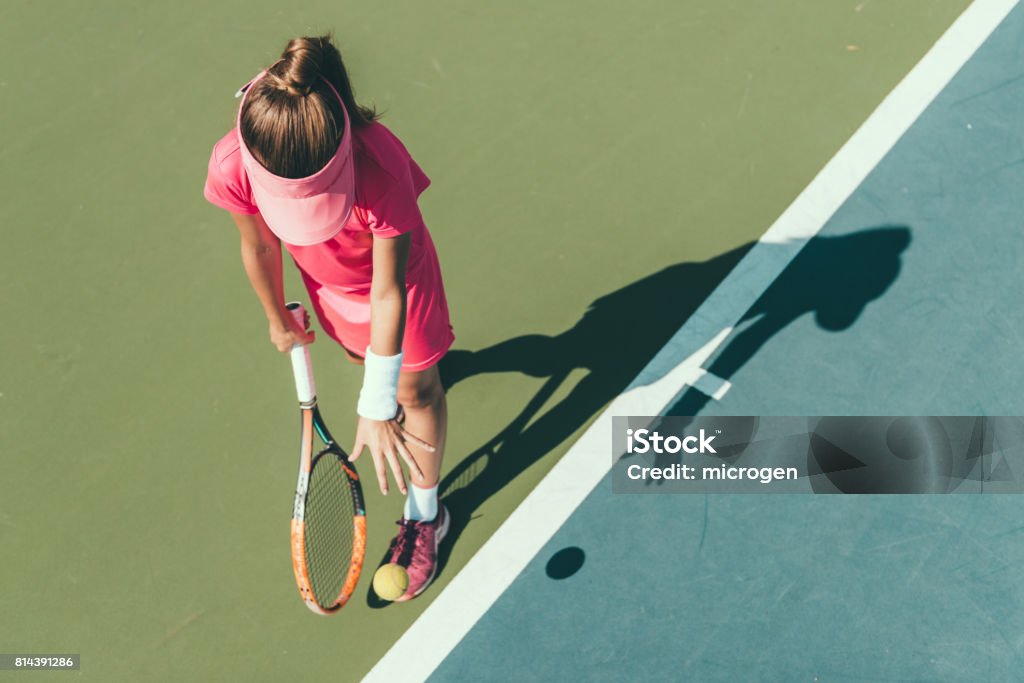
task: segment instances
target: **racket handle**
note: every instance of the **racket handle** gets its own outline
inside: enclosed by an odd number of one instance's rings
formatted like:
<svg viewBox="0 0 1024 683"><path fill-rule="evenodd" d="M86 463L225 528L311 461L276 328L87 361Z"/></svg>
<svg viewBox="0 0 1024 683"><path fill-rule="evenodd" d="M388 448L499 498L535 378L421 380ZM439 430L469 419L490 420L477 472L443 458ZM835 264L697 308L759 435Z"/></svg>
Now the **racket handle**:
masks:
<svg viewBox="0 0 1024 683"><path fill-rule="evenodd" d="M301 406L308 406L316 402L316 390L308 346L297 344L292 347L290 354L298 400ZM299 302L288 302L286 307L301 327L305 330L305 310L303 304Z"/></svg>

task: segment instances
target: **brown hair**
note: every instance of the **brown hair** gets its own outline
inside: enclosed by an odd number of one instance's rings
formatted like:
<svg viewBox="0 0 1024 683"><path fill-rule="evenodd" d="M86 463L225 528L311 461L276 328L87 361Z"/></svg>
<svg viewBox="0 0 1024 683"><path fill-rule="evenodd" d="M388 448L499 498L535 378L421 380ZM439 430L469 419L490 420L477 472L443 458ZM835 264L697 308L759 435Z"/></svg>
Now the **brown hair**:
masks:
<svg viewBox="0 0 1024 683"><path fill-rule="evenodd" d="M319 37L301 37L290 40L278 63L270 67L266 75L252 86L246 97L240 120L240 131L245 144L257 161L275 175L288 178L307 177L322 169L337 151L344 129L344 121L340 103L324 79L330 82L341 97L353 129L368 125L380 117L374 109L357 105L339 50L331 43L333 37L329 34Z"/></svg>

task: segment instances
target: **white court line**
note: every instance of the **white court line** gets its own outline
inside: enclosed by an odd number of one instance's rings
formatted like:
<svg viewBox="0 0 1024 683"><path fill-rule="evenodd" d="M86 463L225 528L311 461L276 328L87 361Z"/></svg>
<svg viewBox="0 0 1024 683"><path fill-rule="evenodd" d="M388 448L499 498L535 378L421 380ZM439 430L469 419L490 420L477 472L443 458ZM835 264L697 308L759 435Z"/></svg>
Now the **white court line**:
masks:
<svg viewBox="0 0 1024 683"><path fill-rule="evenodd" d="M838 209L1011 10L1018 0L976 0L953 24L906 77L897 86L631 384L624 394L619 395L368 674L364 681L388 683L425 680L504 591L610 470L613 415L649 416L659 414L689 382L701 382L700 367L740 318ZM701 390L721 396L728 387L724 380L708 376L711 386Z"/></svg>

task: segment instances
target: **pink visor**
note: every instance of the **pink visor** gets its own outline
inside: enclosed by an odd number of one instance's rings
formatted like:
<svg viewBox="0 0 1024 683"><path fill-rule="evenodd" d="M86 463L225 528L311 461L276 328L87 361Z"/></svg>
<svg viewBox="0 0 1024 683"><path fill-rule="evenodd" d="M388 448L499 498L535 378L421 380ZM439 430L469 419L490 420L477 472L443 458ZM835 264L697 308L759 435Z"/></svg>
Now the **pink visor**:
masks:
<svg viewBox="0 0 1024 683"><path fill-rule="evenodd" d="M255 202L269 228L283 241L297 246L307 246L323 242L335 236L344 226L351 212L354 201L354 175L349 117L343 102L332 84L326 78L322 79L338 97L345 118L343 136L337 152L319 172L306 177L293 179L278 176L270 172L255 159L247 148L241 134L241 114L245 101L244 95L239 107L237 126L241 157L250 182ZM248 94L254 83L266 74L265 69L235 94Z"/></svg>

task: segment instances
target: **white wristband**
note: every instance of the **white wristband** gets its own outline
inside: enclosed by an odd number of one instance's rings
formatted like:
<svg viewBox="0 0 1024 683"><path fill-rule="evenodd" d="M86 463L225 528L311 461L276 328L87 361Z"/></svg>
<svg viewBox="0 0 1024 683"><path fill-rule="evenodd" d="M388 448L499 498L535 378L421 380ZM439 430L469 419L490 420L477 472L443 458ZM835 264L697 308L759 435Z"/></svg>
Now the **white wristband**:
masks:
<svg viewBox="0 0 1024 683"><path fill-rule="evenodd" d="M390 420L396 416L398 407L397 400L397 389L403 353L388 357L375 355L367 346L364 363L364 378L356 412L362 417L374 420Z"/></svg>

